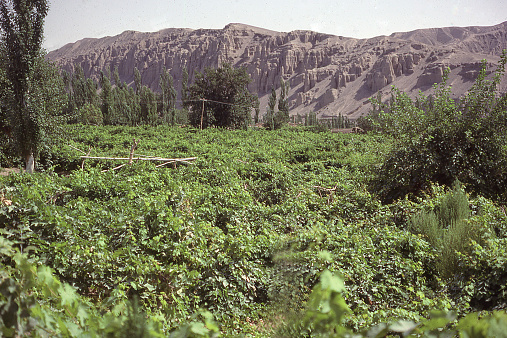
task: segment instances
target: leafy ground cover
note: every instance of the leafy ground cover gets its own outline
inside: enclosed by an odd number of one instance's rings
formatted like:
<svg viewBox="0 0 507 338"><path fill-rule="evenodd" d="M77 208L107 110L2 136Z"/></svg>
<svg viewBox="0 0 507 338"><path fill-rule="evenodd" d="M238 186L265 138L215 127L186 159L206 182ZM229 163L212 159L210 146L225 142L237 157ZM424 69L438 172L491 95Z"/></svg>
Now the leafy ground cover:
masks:
<svg viewBox="0 0 507 338"><path fill-rule="evenodd" d="M423 332L452 327L456 322L451 310L460 318L474 311L505 310L507 299L507 217L503 208L485 197L466 195L458 183L452 188L433 185L421 194L383 205L371 189L371 180L394 144L390 136L339 134L291 127L277 131L208 129L203 131L171 127L102 127L70 125L68 144L44 150L39 174L27 175L23 173L0 177L2 240L1 316L5 335L32 331L40 335L117 335L135 331L140 336L304 336L341 336L352 332L384 335L390 332ZM197 157L196 164L162 168L140 161L116 171L101 172L118 164L112 161L98 162L86 159L83 170L78 148L93 156L128 156L133 137L140 140L136 154L166 157ZM507 324L501 312L488 317L458 322L457 331L481 324L484 332ZM397 326L391 323L406 320Z"/></svg>

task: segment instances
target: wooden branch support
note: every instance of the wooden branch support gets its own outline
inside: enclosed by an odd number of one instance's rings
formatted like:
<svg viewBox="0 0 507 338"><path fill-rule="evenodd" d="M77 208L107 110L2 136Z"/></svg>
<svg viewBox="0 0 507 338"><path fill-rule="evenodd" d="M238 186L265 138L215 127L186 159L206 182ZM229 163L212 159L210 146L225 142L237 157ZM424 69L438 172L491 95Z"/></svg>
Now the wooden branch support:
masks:
<svg viewBox="0 0 507 338"><path fill-rule="evenodd" d="M164 163L157 165L156 168L164 166L168 164L174 163L175 165L177 162L181 162L189 164L193 164L194 163L188 161L192 160L194 160L197 158L189 158L185 159L172 159Z"/></svg>
<svg viewBox="0 0 507 338"><path fill-rule="evenodd" d="M78 148L71 145L68 145L69 147L74 149L84 154L85 154L87 153L82 150Z"/></svg>
<svg viewBox="0 0 507 338"><path fill-rule="evenodd" d="M204 108L205 102L207 100L203 99L202 100L202 110L201 117L200 126L200 130L204 129L203 128L203 122L204 110L205 106Z"/></svg>
<svg viewBox="0 0 507 338"><path fill-rule="evenodd" d="M122 157L107 157L89 156L92 149L91 147L86 155L80 157L82 160L82 164L81 166L83 170L84 164L85 159L106 160L112 160L127 161L127 163L122 164L116 167L111 169L103 170L105 172L111 170L117 170L127 165L132 165L133 161L159 161L164 163L157 165L156 168L164 166L173 163L174 167L176 167L176 164L181 162L188 164L193 164L192 161L196 160L198 157L180 158L166 158L145 156L141 157L142 156L134 157L135 150L140 140L133 139L133 143L131 147L129 156L128 158ZM75 149L84 153L83 151L74 147L70 146Z"/></svg>
<svg viewBox="0 0 507 338"><path fill-rule="evenodd" d="M323 196L322 197L321 191L323 191L328 194L327 199L327 203L330 204L333 200L333 195L337 188L337 186L336 184L334 188L329 188L318 186L312 186L317 189L320 197L322 198Z"/></svg>
<svg viewBox="0 0 507 338"><path fill-rule="evenodd" d="M134 152L140 140L136 140L134 137L133 142L133 143L131 147L129 159L128 164L131 165L132 165L133 160Z"/></svg>
<svg viewBox="0 0 507 338"><path fill-rule="evenodd" d="M157 157L153 158L139 157L135 157L131 160L136 161L157 161L174 162L172 161L181 162L188 162L197 159L197 157L185 158L172 158L174 159L167 158L163 158ZM107 160L121 160L126 161L130 160L130 158L110 157L104 157L86 156L82 156L79 158L86 159Z"/></svg>
<svg viewBox="0 0 507 338"><path fill-rule="evenodd" d="M110 170L117 170L123 167L129 163L125 163L121 165L111 169L106 169L101 172L106 172Z"/></svg>
<svg viewBox="0 0 507 338"><path fill-rule="evenodd" d="M84 169L84 165L85 159L82 160L81 169ZM88 156L89 156L92 149L92 147L90 147L87 154L85 155Z"/></svg>

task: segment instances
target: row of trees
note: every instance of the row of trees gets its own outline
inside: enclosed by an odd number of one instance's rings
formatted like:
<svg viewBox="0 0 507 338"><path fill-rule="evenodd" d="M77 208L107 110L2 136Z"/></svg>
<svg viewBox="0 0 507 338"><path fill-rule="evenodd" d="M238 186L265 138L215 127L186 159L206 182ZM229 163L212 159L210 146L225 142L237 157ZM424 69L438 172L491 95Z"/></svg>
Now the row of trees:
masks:
<svg viewBox="0 0 507 338"><path fill-rule="evenodd" d="M196 127L204 128L211 127L244 128L251 123L251 109L258 109L258 97L250 93L247 87L251 80L248 74L244 68L234 68L229 64L225 64L221 67L216 69L206 69L203 74L198 73L193 84L188 86L188 71L184 68L181 92L181 101L177 101L177 94L172 77L167 69L163 68L159 81L161 91L157 94L141 82L141 75L138 69L134 68L134 87L128 86L125 82L121 82L117 66L112 74L101 72L99 84L90 79L86 78L81 67L76 65L74 73L70 74L64 71L63 78L68 95L67 102L67 111L70 115L74 114L76 122L96 124L127 125L185 124L189 123Z"/></svg>
<svg viewBox="0 0 507 338"><path fill-rule="evenodd" d="M159 81L161 91L156 93L142 83L139 70L134 68L134 88L121 81L118 70L101 72L98 83L85 76L82 68L77 64L72 74L58 69L44 58L45 54L41 49L44 20L49 8L47 0L8 0L0 2L0 99L0 127L8 128L15 141L16 152L22 155L25 160L27 171L32 172L34 168L34 159L38 156L42 145L47 145L58 138L59 126L67 122L78 122L90 124L126 125L189 124L203 129L208 127L245 128L251 123L252 110L255 110L255 123L259 122L259 99L247 89L251 80L245 68L234 68L228 63L217 69L206 69L203 74L198 73L193 84L188 85L188 71L184 69L181 93L181 104L177 105L177 95L172 77L167 69L162 70ZM288 83L281 79L279 99L273 88L269 103L269 107L264 119L266 129L277 129L289 122Z"/></svg>
<svg viewBox="0 0 507 338"><path fill-rule="evenodd" d="M277 101L277 95L275 90L273 87L272 89L268 104L268 109L264 117L264 127L271 130L279 129L284 125L289 122L289 110L288 99L289 83L280 78L280 96ZM278 111L275 110L278 101Z"/></svg>
<svg viewBox="0 0 507 338"><path fill-rule="evenodd" d="M101 72L99 83L85 77L83 69L77 64L72 75L65 71L61 72L67 95L67 103L66 110L69 116L73 116L73 121L90 124L127 125L132 126L142 124L155 125L161 123L173 124L180 123L186 123L186 114L176 109L176 101L177 93L173 85L173 79L168 70L163 68L159 81L161 92L155 94L147 85L142 85L140 71L135 67L134 76L135 88L129 86L120 80L118 68L115 67L113 74Z"/></svg>

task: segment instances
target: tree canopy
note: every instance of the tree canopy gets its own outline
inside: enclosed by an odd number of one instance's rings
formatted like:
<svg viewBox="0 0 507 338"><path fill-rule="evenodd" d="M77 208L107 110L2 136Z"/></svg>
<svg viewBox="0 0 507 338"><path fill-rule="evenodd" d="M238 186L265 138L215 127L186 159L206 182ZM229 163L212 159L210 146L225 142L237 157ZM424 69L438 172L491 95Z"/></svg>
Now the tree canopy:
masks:
<svg viewBox="0 0 507 338"><path fill-rule="evenodd" d="M189 87L185 103L186 106L190 108L189 122L194 126L201 126L204 128L212 126L234 128L246 128L250 122L251 118L251 110L255 108L257 103L256 96L250 93L248 89L248 85L251 80L245 68L234 68L229 64L224 64L222 67L214 69L208 68L202 73L197 74L194 84Z"/></svg>
<svg viewBox="0 0 507 338"><path fill-rule="evenodd" d="M398 138L398 146L393 150L377 173L373 186L384 202L389 203L410 193L417 193L425 190L434 182L451 186L455 180L461 181L472 191L491 198L504 201L507 197L507 153L505 145L507 135L506 120L507 94L498 94L498 88L507 60L507 53L504 51L497 70L492 79L488 80L486 74L486 61L483 62L482 69L475 83L466 95L458 101L451 98L446 74L442 83L434 86L435 94L429 98L421 94L416 100L412 100L408 95L394 88L389 104L382 103L379 98L372 100L375 107L367 119L371 127Z"/></svg>
<svg viewBox="0 0 507 338"><path fill-rule="evenodd" d="M48 116L54 113L51 110L60 108L60 89L61 81L54 80L52 67L44 60L41 50L44 20L48 12L49 7L46 0L7 0L0 2L0 18L1 40L3 59L1 63L7 84L2 90L10 92L9 99L2 105L3 115L12 129L18 151L25 160L26 170L31 173L34 169L34 159L38 154L48 129L49 121Z"/></svg>

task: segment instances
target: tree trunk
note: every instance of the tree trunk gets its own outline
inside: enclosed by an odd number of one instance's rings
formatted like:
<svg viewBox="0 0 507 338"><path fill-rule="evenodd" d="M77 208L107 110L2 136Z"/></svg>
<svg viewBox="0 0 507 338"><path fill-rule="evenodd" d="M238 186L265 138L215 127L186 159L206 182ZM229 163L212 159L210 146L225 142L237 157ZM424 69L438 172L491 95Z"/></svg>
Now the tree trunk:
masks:
<svg viewBox="0 0 507 338"><path fill-rule="evenodd" d="M34 172L34 168L35 162L33 153L32 153L25 155L25 162L26 166L25 168L26 172L31 174L32 173Z"/></svg>

